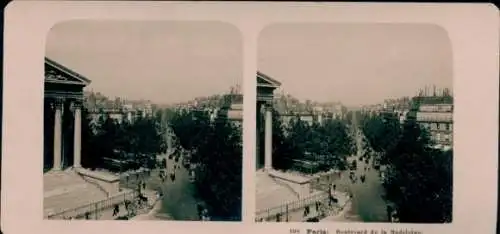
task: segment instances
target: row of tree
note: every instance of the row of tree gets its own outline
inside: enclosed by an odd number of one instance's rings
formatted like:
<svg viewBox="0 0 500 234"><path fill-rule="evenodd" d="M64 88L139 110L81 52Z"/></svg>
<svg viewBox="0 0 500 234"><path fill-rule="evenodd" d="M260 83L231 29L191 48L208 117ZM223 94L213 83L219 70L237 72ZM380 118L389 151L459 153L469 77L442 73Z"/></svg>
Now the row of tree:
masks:
<svg viewBox="0 0 500 234"><path fill-rule="evenodd" d="M190 163L197 165L195 184L199 196L208 205L212 219L229 220L241 220L242 172L242 152L241 129L222 116L217 117L215 121L211 121L208 112L190 109L170 111L171 114L168 120L168 124L175 134L181 147L190 153Z"/></svg>
<svg viewBox="0 0 500 234"><path fill-rule="evenodd" d="M393 204L400 222L419 223L436 223L451 222L452 218L453 162L453 152L436 149L432 147L433 143L427 130L420 127L418 123L409 120L401 126L398 120L389 114L374 116L364 116L360 122L368 144L375 152L381 164L386 166L384 184L386 192L385 197L389 203Z"/></svg>
<svg viewBox="0 0 500 234"><path fill-rule="evenodd" d="M164 131L162 128L158 119L153 117L139 117L130 122L125 118L120 122L103 113L96 121L85 109L82 112L82 166L89 168L96 168L107 167L107 169L124 171L144 166L153 166L156 159L156 154L166 151L166 145L162 135ZM119 168L111 167L106 159L112 159L123 162ZM127 160L131 164L126 164Z"/></svg>
<svg viewBox="0 0 500 234"><path fill-rule="evenodd" d="M333 167L344 170L346 167L347 157L355 152L355 145L352 137L349 133L349 129L345 121L337 119L329 119L320 123L316 121L310 124L302 120L298 117L291 118L288 124L283 125L278 112L274 111L273 116L273 167L280 169L289 169L293 165L292 160L294 159L320 162L322 169L327 170ZM260 140L260 146L264 145L263 137ZM264 131L262 127L260 130L262 136Z"/></svg>

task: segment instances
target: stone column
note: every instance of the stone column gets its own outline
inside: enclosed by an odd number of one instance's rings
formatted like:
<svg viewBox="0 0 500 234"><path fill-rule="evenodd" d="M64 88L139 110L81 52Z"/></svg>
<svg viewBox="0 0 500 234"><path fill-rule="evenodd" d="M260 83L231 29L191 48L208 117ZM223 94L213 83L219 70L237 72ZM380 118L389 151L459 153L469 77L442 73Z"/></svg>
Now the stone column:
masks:
<svg viewBox="0 0 500 234"><path fill-rule="evenodd" d="M80 168L81 166L81 114L81 105L80 101L75 101L71 104L73 104L74 120L74 140L73 151L74 149L73 155L74 159L73 166L75 168Z"/></svg>
<svg viewBox="0 0 500 234"><path fill-rule="evenodd" d="M264 166L265 170L268 171L272 169L272 107L270 104L266 104L265 109L265 157Z"/></svg>
<svg viewBox="0 0 500 234"><path fill-rule="evenodd" d="M53 103L53 107L55 111L54 124L54 146L53 151L54 155L53 166L53 170L61 170L62 168L62 163L61 165L62 159L62 108L63 100L59 98L56 98Z"/></svg>

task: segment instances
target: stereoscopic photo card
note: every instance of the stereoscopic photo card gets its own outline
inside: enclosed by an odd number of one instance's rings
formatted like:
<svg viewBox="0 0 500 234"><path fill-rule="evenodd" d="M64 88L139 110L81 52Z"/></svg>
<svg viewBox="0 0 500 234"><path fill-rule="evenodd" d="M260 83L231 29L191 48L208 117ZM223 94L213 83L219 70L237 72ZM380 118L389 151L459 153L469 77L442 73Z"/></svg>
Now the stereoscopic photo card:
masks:
<svg viewBox="0 0 500 234"><path fill-rule="evenodd" d="M87 1L46 2L14 1L7 6L5 13L2 192L1 227L3 232L82 233L130 232L348 234L494 233L497 213L499 32L498 9L488 4L410 4L213 2L209 3L121 1Z"/></svg>

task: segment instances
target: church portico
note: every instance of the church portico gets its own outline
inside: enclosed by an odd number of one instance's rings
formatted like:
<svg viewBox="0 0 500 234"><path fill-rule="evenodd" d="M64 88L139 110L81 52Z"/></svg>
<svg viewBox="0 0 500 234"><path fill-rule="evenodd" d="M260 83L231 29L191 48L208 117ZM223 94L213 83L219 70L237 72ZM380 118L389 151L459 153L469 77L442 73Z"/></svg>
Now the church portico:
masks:
<svg viewBox="0 0 500 234"><path fill-rule="evenodd" d="M273 114L274 108L273 104L274 94L274 90L281 86L281 83L262 73L257 72L257 114L256 118L257 132L257 154L256 159L257 163L256 184L256 221L304 221L311 217L318 217L328 210L332 208L323 204L328 204L330 197L329 190L313 184L313 181L318 178L303 175L289 171L276 170L273 166L273 123ZM322 212L318 211L321 207ZM307 214L303 213L307 210Z"/></svg>
<svg viewBox="0 0 500 234"><path fill-rule="evenodd" d="M46 130L49 131L52 129L52 149L48 150L52 153L45 156L48 157L52 156L52 165L51 170L60 170L71 165L76 168L81 167L81 108L82 104L80 100L56 97L58 98L46 98L50 110L46 110L53 120L52 125L47 126ZM50 145L46 143L45 147L50 147Z"/></svg>
<svg viewBox="0 0 500 234"><path fill-rule="evenodd" d="M45 57L44 98L44 173L44 177L44 217L50 219L58 219L68 215L74 218L83 215L80 208L94 202L100 202L108 204L117 203L116 199L109 201L113 197L131 194L129 190L119 190L119 177L105 172L87 170L82 167L82 128L83 120L82 111L84 99L83 88L91 83L88 79ZM84 209L94 209L94 207Z"/></svg>
<svg viewBox="0 0 500 234"><path fill-rule="evenodd" d="M264 74L260 72L257 72L257 142L257 168L259 169L263 166L265 171L269 171L272 170L272 152L273 148L272 144L273 126L273 100L274 96L273 94L274 90L281 86L281 83ZM261 142L261 135L264 135L264 147L262 153Z"/></svg>
<svg viewBox="0 0 500 234"><path fill-rule="evenodd" d="M81 134L82 116L83 88L89 84L89 80L73 72L61 65L47 58L45 60L45 71L44 114L44 163L44 169L57 171L68 167L81 168Z"/></svg>

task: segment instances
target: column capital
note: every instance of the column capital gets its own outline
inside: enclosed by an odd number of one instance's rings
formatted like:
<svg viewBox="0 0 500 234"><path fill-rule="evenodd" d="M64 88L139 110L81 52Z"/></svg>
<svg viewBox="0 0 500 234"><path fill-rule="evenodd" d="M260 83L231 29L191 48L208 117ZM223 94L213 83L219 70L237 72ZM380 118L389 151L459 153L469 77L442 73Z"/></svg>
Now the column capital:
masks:
<svg viewBox="0 0 500 234"><path fill-rule="evenodd" d="M264 110L268 111L272 111L274 108L273 104L271 103L273 102L265 102L263 106Z"/></svg>
<svg viewBox="0 0 500 234"><path fill-rule="evenodd" d="M55 97L57 98L53 98L51 104L51 108L59 110L63 109L62 108L62 104L64 103L65 99L61 97Z"/></svg>
<svg viewBox="0 0 500 234"><path fill-rule="evenodd" d="M82 100L74 99L75 100L71 100L70 108L73 112L74 111L78 109L81 109L83 105L83 104Z"/></svg>

